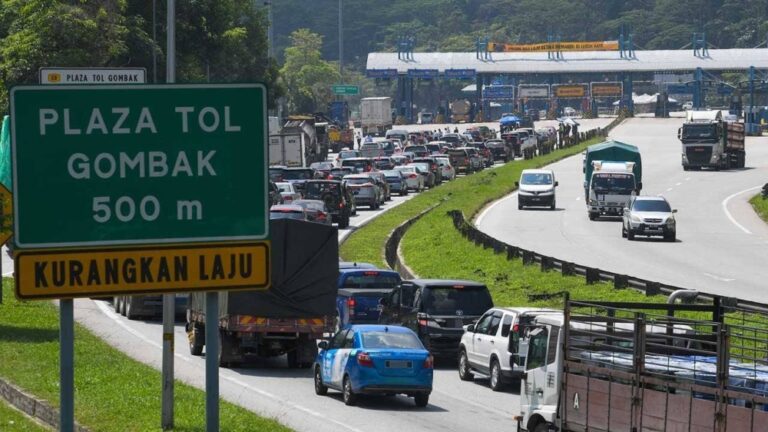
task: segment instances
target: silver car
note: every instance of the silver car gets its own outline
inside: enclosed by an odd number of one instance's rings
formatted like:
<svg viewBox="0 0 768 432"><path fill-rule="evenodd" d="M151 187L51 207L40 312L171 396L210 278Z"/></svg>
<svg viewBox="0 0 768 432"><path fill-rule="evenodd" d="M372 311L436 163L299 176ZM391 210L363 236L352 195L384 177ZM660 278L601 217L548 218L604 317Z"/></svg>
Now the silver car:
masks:
<svg viewBox="0 0 768 432"><path fill-rule="evenodd" d="M454 169L450 162L449 156L444 155L439 156L433 156L440 166L440 170L443 180L453 180L456 174Z"/></svg>
<svg viewBox="0 0 768 432"><path fill-rule="evenodd" d="M380 207L382 200L382 192L376 181L372 176L365 174L357 174L353 175L348 175L343 178L343 182L344 180L355 197L355 202L358 207L362 205L368 206L373 210L377 209Z"/></svg>
<svg viewBox="0 0 768 432"><path fill-rule="evenodd" d="M641 235L650 236L655 235L662 236L667 241L674 242L676 239L676 221L674 215L678 210L672 209L666 199L662 197L642 196L636 196L630 202L628 208L624 208L623 215L622 236L633 241L636 235Z"/></svg>
<svg viewBox="0 0 768 432"><path fill-rule="evenodd" d="M407 188L414 191L419 192L424 189L424 176L422 176L420 170L415 166L409 165L404 166L396 166L394 170L402 171L407 183Z"/></svg>

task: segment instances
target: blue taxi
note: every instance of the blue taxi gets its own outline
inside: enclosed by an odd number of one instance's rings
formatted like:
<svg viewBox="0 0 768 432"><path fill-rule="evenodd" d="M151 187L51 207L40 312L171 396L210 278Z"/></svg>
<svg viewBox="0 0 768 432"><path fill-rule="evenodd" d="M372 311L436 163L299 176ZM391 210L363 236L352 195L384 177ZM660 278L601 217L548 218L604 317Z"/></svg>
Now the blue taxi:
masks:
<svg viewBox="0 0 768 432"><path fill-rule="evenodd" d="M329 387L342 392L345 405L355 405L359 394L403 394L414 398L417 407L427 406L433 383L433 358L413 331L405 327L386 325L353 325L337 332L330 341L322 341L318 344L320 349L313 367L315 392L319 395L326 395Z"/></svg>

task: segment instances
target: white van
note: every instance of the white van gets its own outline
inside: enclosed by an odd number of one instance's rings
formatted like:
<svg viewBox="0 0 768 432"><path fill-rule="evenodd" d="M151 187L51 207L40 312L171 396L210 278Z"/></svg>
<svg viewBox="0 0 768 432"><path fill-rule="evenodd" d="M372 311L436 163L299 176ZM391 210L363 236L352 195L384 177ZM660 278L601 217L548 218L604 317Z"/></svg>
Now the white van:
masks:
<svg viewBox="0 0 768 432"><path fill-rule="evenodd" d="M556 208L556 198L555 189L558 185L553 171L549 169L524 169L521 174L520 180L514 183L518 188L518 209L522 210L525 206L547 206L553 210Z"/></svg>

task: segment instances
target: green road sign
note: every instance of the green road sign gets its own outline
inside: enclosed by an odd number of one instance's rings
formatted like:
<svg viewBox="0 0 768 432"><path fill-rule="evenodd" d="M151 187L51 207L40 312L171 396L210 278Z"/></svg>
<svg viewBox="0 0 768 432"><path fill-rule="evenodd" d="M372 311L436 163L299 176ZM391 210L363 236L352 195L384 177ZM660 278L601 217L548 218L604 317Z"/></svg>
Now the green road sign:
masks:
<svg viewBox="0 0 768 432"><path fill-rule="evenodd" d="M224 85L23 86L12 88L11 99L14 217L14 236L19 248L28 248L222 241L263 239L268 235L266 89L260 84Z"/></svg>
<svg viewBox="0 0 768 432"><path fill-rule="evenodd" d="M332 92L336 95L359 95L359 86L353 85L332 85Z"/></svg>

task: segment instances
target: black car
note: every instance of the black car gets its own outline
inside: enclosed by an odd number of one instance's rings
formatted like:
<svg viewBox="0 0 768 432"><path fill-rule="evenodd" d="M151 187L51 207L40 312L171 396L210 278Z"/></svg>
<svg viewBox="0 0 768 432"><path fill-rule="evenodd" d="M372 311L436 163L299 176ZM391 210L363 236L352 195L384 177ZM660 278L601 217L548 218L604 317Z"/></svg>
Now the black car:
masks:
<svg viewBox="0 0 768 432"><path fill-rule="evenodd" d="M349 226L350 217L356 213L356 207L354 198L351 192L346 185L342 181L330 180L310 180L305 183L304 194L304 199L323 201L332 217L332 221L338 223L339 228L345 228Z"/></svg>
<svg viewBox="0 0 768 432"><path fill-rule="evenodd" d="M485 141L485 145L491 152L493 156L494 160L500 160L506 162L508 161L509 157L507 153L507 149L506 145L504 141L499 139L493 139Z"/></svg>
<svg viewBox="0 0 768 432"><path fill-rule="evenodd" d="M436 357L457 358L464 325L473 323L487 310L493 307L493 301L486 286L476 282L460 280L417 279L404 281L396 287L388 297L383 298L381 302L383 307L379 320L381 324L394 324L409 327L417 334L427 349Z"/></svg>
<svg viewBox="0 0 768 432"><path fill-rule="evenodd" d="M280 191L275 182L269 180L269 206L275 205L283 203L282 194L281 196Z"/></svg>

